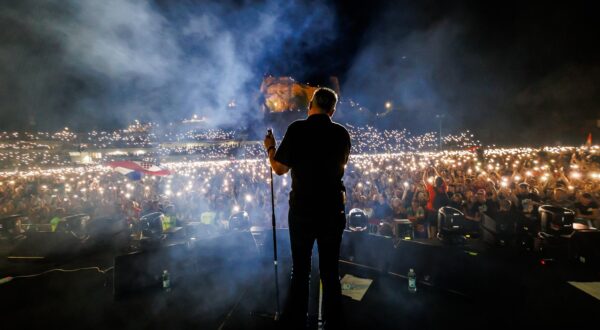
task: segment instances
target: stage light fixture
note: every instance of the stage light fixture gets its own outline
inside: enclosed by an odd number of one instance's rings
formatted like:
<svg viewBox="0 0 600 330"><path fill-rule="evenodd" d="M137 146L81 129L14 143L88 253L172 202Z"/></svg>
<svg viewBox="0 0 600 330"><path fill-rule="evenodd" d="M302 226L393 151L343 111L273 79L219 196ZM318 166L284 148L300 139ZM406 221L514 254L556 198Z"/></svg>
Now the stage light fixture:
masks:
<svg viewBox="0 0 600 330"><path fill-rule="evenodd" d="M368 226L368 217L362 209L354 208L348 214L348 226L349 230L356 232L362 232L367 230Z"/></svg>
<svg viewBox="0 0 600 330"><path fill-rule="evenodd" d="M229 221L229 228L233 230L245 230L249 228L250 228L250 222L248 213L244 211L234 213L230 216Z"/></svg>
<svg viewBox="0 0 600 330"><path fill-rule="evenodd" d="M452 207L443 207L438 210L438 232L437 236L442 242L453 244L463 244L466 240L465 236L467 235L466 221L464 213Z"/></svg>
<svg viewBox="0 0 600 330"><path fill-rule="evenodd" d="M567 236L573 233L573 224L575 217L575 212L569 209L557 206L549 205L544 205L539 207L540 221L540 236L551 237Z"/></svg>

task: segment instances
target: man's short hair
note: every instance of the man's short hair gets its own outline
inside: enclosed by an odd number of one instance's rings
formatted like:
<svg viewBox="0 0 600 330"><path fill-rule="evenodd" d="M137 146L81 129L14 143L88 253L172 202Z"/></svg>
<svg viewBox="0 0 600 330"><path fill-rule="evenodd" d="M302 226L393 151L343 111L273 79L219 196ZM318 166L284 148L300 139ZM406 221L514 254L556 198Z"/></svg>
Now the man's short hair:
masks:
<svg viewBox="0 0 600 330"><path fill-rule="evenodd" d="M329 88L321 87L314 92L313 97L311 101L313 105L317 107L323 111L328 113L334 110L338 99L337 94L333 90Z"/></svg>

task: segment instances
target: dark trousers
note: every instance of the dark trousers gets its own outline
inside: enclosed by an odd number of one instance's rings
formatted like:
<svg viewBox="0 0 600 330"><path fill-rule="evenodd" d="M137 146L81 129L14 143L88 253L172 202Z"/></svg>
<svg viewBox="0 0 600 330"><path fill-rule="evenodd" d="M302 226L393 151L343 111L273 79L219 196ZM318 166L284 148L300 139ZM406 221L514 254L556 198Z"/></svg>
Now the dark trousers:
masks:
<svg viewBox="0 0 600 330"><path fill-rule="evenodd" d="M323 288L323 316L326 323L334 324L341 322L341 286L339 276L339 267L338 263L342 236L345 225L345 216L343 212L331 215L318 215L312 216L300 215L290 210L288 219L292 257L292 272L289 296L284 311L284 316L294 328L301 328L305 326L308 309L309 287L311 268L311 259L313 244L317 241L319 257L319 270Z"/></svg>

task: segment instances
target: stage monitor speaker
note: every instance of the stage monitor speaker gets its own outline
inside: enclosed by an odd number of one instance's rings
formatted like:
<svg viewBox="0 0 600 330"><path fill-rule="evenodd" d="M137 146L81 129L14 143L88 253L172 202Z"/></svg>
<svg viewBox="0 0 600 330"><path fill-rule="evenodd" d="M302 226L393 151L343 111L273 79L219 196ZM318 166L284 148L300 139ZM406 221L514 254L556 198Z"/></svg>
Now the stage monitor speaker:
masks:
<svg viewBox="0 0 600 330"><path fill-rule="evenodd" d="M484 242L491 245L506 245L513 241L515 237L515 226L514 215L507 212L497 212L494 219L484 214L481 221L482 235L481 237Z"/></svg>
<svg viewBox="0 0 600 330"><path fill-rule="evenodd" d="M113 291L115 298L119 298L129 293L138 292L145 289L160 288L161 284L161 275L165 269L170 273L171 280L174 284L183 276L190 262L189 258L189 253L185 244L175 244L177 245L166 246L152 251L136 252L115 257L114 262L114 280Z"/></svg>
<svg viewBox="0 0 600 330"><path fill-rule="evenodd" d="M251 227L250 230L256 246L261 257L269 259L273 259L273 247L272 228L268 227ZM278 255L278 259L287 259L291 258L291 250L289 233L289 229L276 229Z"/></svg>
<svg viewBox="0 0 600 330"><path fill-rule="evenodd" d="M592 266L593 267L600 267L600 231L596 230L589 229L585 230L578 230L574 232L570 239L569 249L570 251L570 257L573 258L583 264Z"/></svg>
<svg viewBox="0 0 600 330"><path fill-rule="evenodd" d="M549 205L543 205L539 207L541 232L546 235L551 236L559 236L568 235L573 232L573 224L575 216L575 211L561 207Z"/></svg>
<svg viewBox="0 0 600 330"><path fill-rule="evenodd" d="M67 258L81 251L83 247L80 240L70 233L64 232L28 232L23 240L18 241L9 254L8 259L12 261L35 260Z"/></svg>
<svg viewBox="0 0 600 330"><path fill-rule="evenodd" d="M385 272L389 267L390 261L390 257L394 248L393 239L390 237L371 234L364 232L357 232L345 230L343 235L340 254L340 259L375 268Z"/></svg>
<svg viewBox="0 0 600 330"><path fill-rule="evenodd" d="M87 232L89 236L85 243L85 245L91 249L98 251L110 247L117 251L122 251L127 249L129 245L129 236L130 232L124 219L105 217L107 218L97 218L88 223L87 228Z"/></svg>
<svg viewBox="0 0 600 330"><path fill-rule="evenodd" d="M481 253L470 250L469 246L463 246L449 245L437 240L400 240L390 258L391 260L390 272L402 275L406 275L410 269L414 269L419 280L423 280L427 277L429 282L440 287L461 292L474 292L477 290L476 286L480 285L482 276L483 267Z"/></svg>
<svg viewBox="0 0 600 330"><path fill-rule="evenodd" d="M414 269L419 276L427 275L433 275L440 271L443 261L445 252L445 247L439 240L401 240L398 243L391 256L391 266L390 271L399 274L407 274L410 269ZM450 257L448 254L446 257Z"/></svg>
<svg viewBox="0 0 600 330"><path fill-rule="evenodd" d="M117 234L127 230L127 225L125 220L120 218L103 217L101 218L94 219L87 224L87 232L92 238L96 237L100 238L113 236Z"/></svg>

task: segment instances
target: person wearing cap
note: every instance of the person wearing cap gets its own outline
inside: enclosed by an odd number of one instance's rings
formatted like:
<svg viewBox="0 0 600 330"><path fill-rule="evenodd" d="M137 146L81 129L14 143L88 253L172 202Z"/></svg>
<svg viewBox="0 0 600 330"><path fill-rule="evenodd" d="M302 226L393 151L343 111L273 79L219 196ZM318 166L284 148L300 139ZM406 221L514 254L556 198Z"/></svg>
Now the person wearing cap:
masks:
<svg viewBox="0 0 600 330"><path fill-rule="evenodd" d="M479 231L479 223L481 222L483 215L495 211L496 207L491 199L487 199L487 192L483 189L479 189L473 198L474 200L473 202L467 210L465 217L466 219L471 221L470 226L473 231Z"/></svg>
<svg viewBox="0 0 600 330"><path fill-rule="evenodd" d="M527 213L531 212L534 206L539 204L541 200L536 194L531 191L528 183L523 182L518 185L516 196L517 200L517 208L521 211Z"/></svg>
<svg viewBox="0 0 600 330"><path fill-rule="evenodd" d="M455 192L451 197L451 199L449 205L449 206L462 211L464 207L464 202L463 195L459 192Z"/></svg>
<svg viewBox="0 0 600 330"><path fill-rule="evenodd" d="M473 197L473 202L469 208L467 214L465 214L465 219L473 221L480 222L482 215L488 211L488 206L486 202L486 193L484 189L479 189Z"/></svg>

